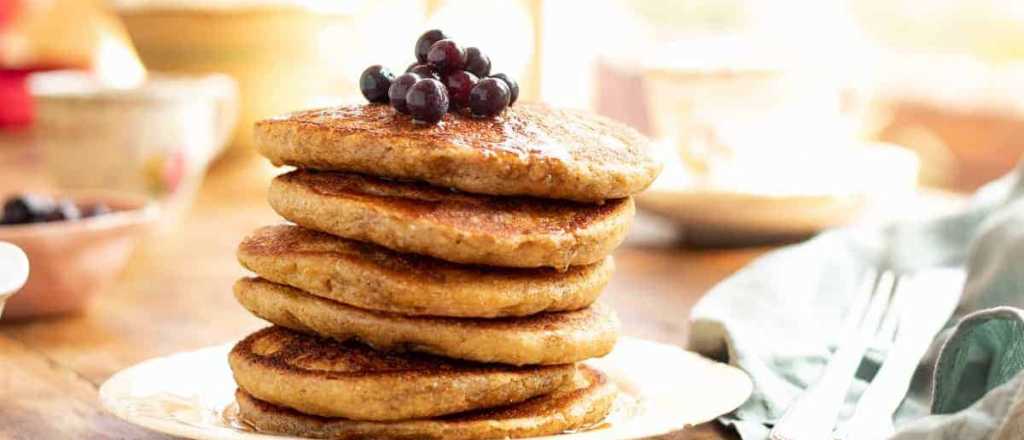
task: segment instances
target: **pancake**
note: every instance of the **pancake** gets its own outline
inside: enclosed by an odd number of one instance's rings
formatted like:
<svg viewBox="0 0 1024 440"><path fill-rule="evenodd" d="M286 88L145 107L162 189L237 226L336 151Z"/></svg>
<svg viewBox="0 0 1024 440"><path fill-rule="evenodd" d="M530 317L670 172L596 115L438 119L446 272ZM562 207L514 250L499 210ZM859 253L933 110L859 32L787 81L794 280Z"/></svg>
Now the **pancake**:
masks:
<svg viewBox="0 0 1024 440"><path fill-rule="evenodd" d="M244 239L236 253L241 264L261 277L277 283L289 285L315 295L365 309L415 315L486 318L530 315L542 312L578 310L593 303L606 285L614 269L612 258L608 257L595 264L571 267L563 272L549 268L517 269L461 265L418 255L397 253L376 245L341 238L292 225L262 227Z"/></svg>
<svg viewBox="0 0 1024 440"><path fill-rule="evenodd" d="M552 267L563 269L571 265L587 265L600 262L622 242L635 212L632 198L610 200L602 205L589 205L564 201L486 196L456 192L419 183L392 181L354 174L297 170L274 178L269 191L269 204L283 217L302 226L345 238L374 243L396 251L425 255L457 263L523 268Z"/></svg>
<svg viewBox="0 0 1024 440"><path fill-rule="evenodd" d="M241 419L260 431L312 438L347 440L379 439L384 440L475 440L531 437L557 434L570 430L582 430L596 425L608 415L614 402L617 390L604 374L589 367L580 365L578 374L572 383L553 393L510 406L438 418L389 422L363 422L344 419L312 416L261 401L240 390L236 394Z"/></svg>
<svg viewBox="0 0 1024 440"><path fill-rule="evenodd" d="M391 178L420 181L473 193L497 195L520 195L591 202L628 197L650 186L662 166L649 156L647 139L632 128L603 117L579 111L553 109L542 105L522 104L511 107L497 118L474 118L450 112L438 125L414 124L408 116L399 114L388 106L368 104L304 111L256 122L255 138L260 152L275 164L327 170L353 172Z"/></svg>
<svg viewBox="0 0 1024 440"><path fill-rule="evenodd" d="M380 352L352 341L344 342L296 332L280 327L268 327L240 341L229 354L229 363L239 387L259 399L308 414L362 420L382 421L432 417L511 404L549 393L572 380L575 369L572 365L525 367L474 363L418 354L403 354Z"/></svg>
<svg viewBox="0 0 1024 440"><path fill-rule="evenodd" d="M613 348L618 337L619 323L612 308L599 303L578 311L539 314L527 317L489 319L468 318L414 317L385 312L368 311L311 295L296 289L256 278L238 280L234 289L235 297L244 307L257 316L277 325L304 332L328 336L342 341L355 338L380 350L425 352L451 358L516 365L540 364L549 365L565 364L605 355Z"/></svg>

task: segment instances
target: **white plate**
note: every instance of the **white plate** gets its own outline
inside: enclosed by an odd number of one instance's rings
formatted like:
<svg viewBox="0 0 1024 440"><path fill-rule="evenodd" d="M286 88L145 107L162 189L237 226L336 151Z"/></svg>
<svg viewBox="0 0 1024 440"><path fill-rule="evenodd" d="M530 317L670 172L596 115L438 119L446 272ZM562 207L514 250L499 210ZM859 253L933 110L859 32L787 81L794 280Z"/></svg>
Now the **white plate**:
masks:
<svg viewBox="0 0 1024 440"><path fill-rule="evenodd" d="M631 439L661 435L692 425L709 421L738 407L751 395L753 385L746 373L727 365L714 362L674 346L624 336L610 355L587 363L606 372L622 392L612 413L599 429L543 438L564 440ZM167 434L195 439L265 440L286 438L254 432L236 418L234 400L235 383L225 360L232 343L150 360L120 371L100 387L100 399L105 408L124 420Z"/></svg>
<svg viewBox="0 0 1024 440"><path fill-rule="evenodd" d="M8 298L22 288L26 282L29 275L29 261L26 255L22 249L13 244L5 242L0 242L0 316L2 314L5 303Z"/></svg>

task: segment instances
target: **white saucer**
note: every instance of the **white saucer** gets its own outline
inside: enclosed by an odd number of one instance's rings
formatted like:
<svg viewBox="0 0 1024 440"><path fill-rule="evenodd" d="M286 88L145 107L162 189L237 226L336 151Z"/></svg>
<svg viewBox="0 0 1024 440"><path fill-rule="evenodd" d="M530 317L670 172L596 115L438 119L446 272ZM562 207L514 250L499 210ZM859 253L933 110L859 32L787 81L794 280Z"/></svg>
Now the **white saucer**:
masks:
<svg viewBox="0 0 1024 440"><path fill-rule="evenodd" d="M542 438L563 440L632 439L660 435L679 430L686 426L706 422L733 410L744 402L752 393L752 384L746 373L727 365L714 362L674 346L624 336L610 355L587 362L607 373L620 389L620 397L611 415L598 429ZM233 343L149 360L118 372L100 387L100 399L105 408L124 420L167 434L195 439L262 440L290 438L254 432L237 419L234 392L236 387L226 361L227 354Z"/></svg>
<svg viewBox="0 0 1024 440"><path fill-rule="evenodd" d="M782 179L782 175L772 175L770 170L735 182L708 183L685 169L677 158L667 156L666 147L661 146L665 168L658 180L647 190L637 196L638 207L668 220L682 232L682 240L689 244L715 246L763 244L799 240L826 229L847 224L862 218L864 214L882 210L881 206L900 205L914 194L919 166L916 156L908 150L885 144L867 144L857 148L822 152L807 156L818 160L809 161L807 167L822 167Z"/></svg>

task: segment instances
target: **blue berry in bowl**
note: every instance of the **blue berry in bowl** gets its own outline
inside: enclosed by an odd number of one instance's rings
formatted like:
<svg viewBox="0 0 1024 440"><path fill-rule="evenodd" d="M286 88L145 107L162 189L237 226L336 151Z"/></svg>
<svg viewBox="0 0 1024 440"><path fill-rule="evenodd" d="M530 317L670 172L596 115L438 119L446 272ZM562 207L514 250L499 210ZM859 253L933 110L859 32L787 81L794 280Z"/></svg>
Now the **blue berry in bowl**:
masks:
<svg viewBox="0 0 1024 440"><path fill-rule="evenodd" d="M73 201L66 199L61 199L56 205L46 216L44 221L53 221L76 220L82 218L81 212L77 205Z"/></svg>
<svg viewBox="0 0 1024 440"><path fill-rule="evenodd" d="M110 207L102 202L98 202L87 206L81 209L83 217L94 217L111 213L112 211Z"/></svg>
<svg viewBox="0 0 1024 440"><path fill-rule="evenodd" d="M390 70L380 65L372 65L363 71L360 77L359 83L362 94L368 101L376 103L388 102L388 91L394 78L394 76Z"/></svg>
<svg viewBox="0 0 1024 440"><path fill-rule="evenodd" d="M51 198L43 196L27 194L22 194L13 196L7 199L3 206L3 215L0 223L9 225L16 224L24 224L45 221L46 217L55 209L56 204Z"/></svg>
<svg viewBox="0 0 1024 440"><path fill-rule="evenodd" d="M449 38L444 32L438 29L434 29L427 31L418 38L415 45L415 55L418 63L427 63L427 55L432 45L438 41Z"/></svg>
<svg viewBox="0 0 1024 440"><path fill-rule="evenodd" d="M510 94L510 98L509 105L513 104L517 101L519 94L519 87L516 81L511 78L507 75L503 73L499 73L497 74L491 75L491 78L495 78L499 79L505 83L509 90Z"/></svg>
<svg viewBox="0 0 1024 440"><path fill-rule="evenodd" d="M463 69L466 63L466 52L456 43L452 40L448 39L444 39L436 42L432 45L427 55L427 64L439 73L446 74Z"/></svg>
<svg viewBox="0 0 1024 440"><path fill-rule="evenodd" d="M406 102L406 96L410 88L417 82L421 80L420 76L414 73L406 73L397 77L392 83L388 91L388 95L391 106L397 111L401 113L408 113Z"/></svg>
<svg viewBox="0 0 1024 440"><path fill-rule="evenodd" d="M492 77L480 80L470 93L469 107L472 115L476 117L485 117L496 116L510 104L510 92L508 87L504 81Z"/></svg>
<svg viewBox="0 0 1024 440"><path fill-rule="evenodd" d="M440 121L449 108L449 99L446 88L441 82L433 79L422 79L414 84L409 90L405 99L408 110L415 121L433 124Z"/></svg>
<svg viewBox="0 0 1024 440"><path fill-rule="evenodd" d="M467 71L457 71L446 76L445 81L445 85L448 91L451 109L463 108L469 105L469 101L470 93L473 88L478 82L478 78L474 74Z"/></svg>
<svg viewBox="0 0 1024 440"><path fill-rule="evenodd" d="M466 63L464 69L480 78L485 78L490 74L491 66L491 62L488 56L482 52L479 48L473 47L469 47L465 49L466 57Z"/></svg>

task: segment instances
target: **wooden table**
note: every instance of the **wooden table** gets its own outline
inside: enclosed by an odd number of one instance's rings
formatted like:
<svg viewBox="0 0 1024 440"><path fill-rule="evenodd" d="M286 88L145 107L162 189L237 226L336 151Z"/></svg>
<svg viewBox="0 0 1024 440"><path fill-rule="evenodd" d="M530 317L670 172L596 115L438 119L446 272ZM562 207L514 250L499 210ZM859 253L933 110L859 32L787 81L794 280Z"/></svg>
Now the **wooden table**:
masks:
<svg viewBox="0 0 1024 440"><path fill-rule="evenodd" d="M281 222L263 200L271 172L262 166L218 167L208 178L192 210L178 226L147 238L117 284L101 295L89 310L79 315L33 321L0 323L0 438L26 439L59 438L163 438L167 437L126 423L102 411L97 401L97 387L116 371L145 359L234 340L265 325L236 304L229 287L244 272L235 261L234 249L243 236L258 226ZM616 252L618 270L604 297L616 307L624 324L624 333L682 345L687 339L687 317L692 306L710 287L767 249L696 251L643 243L644 227L640 225L635 236ZM665 437L675 439L732 439L735 435L712 423Z"/></svg>

